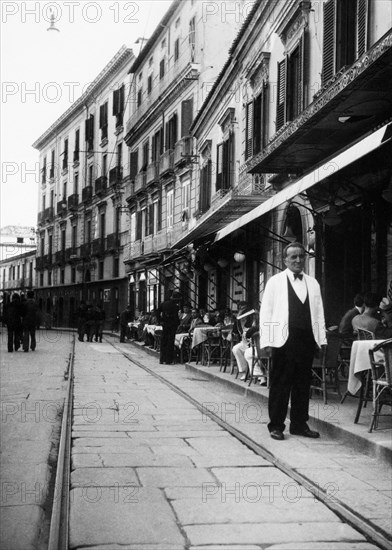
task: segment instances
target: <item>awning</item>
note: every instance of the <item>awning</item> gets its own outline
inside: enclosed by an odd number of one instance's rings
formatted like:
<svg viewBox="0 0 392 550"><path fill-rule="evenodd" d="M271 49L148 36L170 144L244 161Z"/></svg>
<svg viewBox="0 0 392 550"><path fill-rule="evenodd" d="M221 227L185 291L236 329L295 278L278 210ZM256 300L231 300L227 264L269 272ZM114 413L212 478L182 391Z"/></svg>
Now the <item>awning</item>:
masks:
<svg viewBox="0 0 392 550"><path fill-rule="evenodd" d="M391 140L392 123L383 126L374 132L336 156L319 166L309 173L296 181L251 211L229 224L218 232L215 239L215 243L247 224L260 217L315 185L326 180L344 168L353 163L363 156L373 151Z"/></svg>

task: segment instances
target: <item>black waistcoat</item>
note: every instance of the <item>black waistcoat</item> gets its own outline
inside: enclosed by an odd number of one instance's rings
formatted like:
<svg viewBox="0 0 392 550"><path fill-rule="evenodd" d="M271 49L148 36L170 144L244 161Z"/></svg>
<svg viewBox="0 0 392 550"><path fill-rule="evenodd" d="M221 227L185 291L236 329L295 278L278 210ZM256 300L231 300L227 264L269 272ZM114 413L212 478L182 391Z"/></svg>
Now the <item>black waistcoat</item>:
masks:
<svg viewBox="0 0 392 550"><path fill-rule="evenodd" d="M288 277L287 281L288 287L289 322L289 331L295 329L295 330L308 331L312 332L311 317L309 301L309 297L308 292L304 303L299 299Z"/></svg>

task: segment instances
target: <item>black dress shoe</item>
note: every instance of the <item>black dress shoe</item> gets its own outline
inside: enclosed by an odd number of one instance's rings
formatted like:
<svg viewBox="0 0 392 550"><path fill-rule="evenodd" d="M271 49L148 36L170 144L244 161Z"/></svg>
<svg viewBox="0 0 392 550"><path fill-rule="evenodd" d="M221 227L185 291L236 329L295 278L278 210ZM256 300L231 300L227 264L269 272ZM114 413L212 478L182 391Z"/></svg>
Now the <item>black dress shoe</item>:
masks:
<svg viewBox="0 0 392 550"><path fill-rule="evenodd" d="M279 430L272 430L270 433L271 438L275 439L276 440L284 440L284 433Z"/></svg>
<svg viewBox="0 0 392 550"><path fill-rule="evenodd" d="M290 434L295 435L311 438L315 439L320 437L320 436L319 432L307 428L303 430L290 430Z"/></svg>

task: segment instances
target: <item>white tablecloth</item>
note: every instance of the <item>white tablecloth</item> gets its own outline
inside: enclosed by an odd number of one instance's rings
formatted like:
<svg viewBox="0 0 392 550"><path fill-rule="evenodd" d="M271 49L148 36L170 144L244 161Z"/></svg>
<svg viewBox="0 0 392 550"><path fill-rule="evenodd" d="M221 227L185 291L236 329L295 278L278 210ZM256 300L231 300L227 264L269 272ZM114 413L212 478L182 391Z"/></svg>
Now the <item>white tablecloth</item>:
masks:
<svg viewBox="0 0 392 550"><path fill-rule="evenodd" d="M193 348L198 345L205 341L207 338L207 332L213 330L214 328L213 326L209 325L205 325L203 326L199 326L195 327L193 331L192 342L191 347Z"/></svg>
<svg viewBox="0 0 392 550"><path fill-rule="evenodd" d="M353 395L355 395L362 385L361 378L361 372L371 369L369 354L369 350L385 340L357 340L353 342L350 357L350 365L348 383L348 391ZM378 361L383 360L385 354L381 351L377 351L374 358Z"/></svg>
<svg viewBox="0 0 392 550"><path fill-rule="evenodd" d="M162 330L162 326L156 325L145 325L145 327L144 327L147 333L153 335L154 337L156 330Z"/></svg>
<svg viewBox="0 0 392 550"><path fill-rule="evenodd" d="M185 338L189 337L189 333L187 332L185 333L179 333L175 335L175 345L176 347L181 348L183 344Z"/></svg>

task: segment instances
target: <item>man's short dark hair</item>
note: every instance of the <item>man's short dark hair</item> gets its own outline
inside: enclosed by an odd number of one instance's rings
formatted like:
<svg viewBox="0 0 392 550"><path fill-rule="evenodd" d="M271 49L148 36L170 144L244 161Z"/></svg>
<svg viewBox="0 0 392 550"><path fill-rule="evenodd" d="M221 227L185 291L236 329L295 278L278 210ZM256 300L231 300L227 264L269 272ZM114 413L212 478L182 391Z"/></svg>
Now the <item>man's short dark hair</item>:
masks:
<svg viewBox="0 0 392 550"><path fill-rule="evenodd" d="M371 308L375 308L378 306L379 302L379 300L376 294L369 292L364 295L364 302L365 306Z"/></svg>
<svg viewBox="0 0 392 550"><path fill-rule="evenodd" d="M283 250L283 258L286 258L288 254L288 250L291 248L298 248L302 249L306 254L306 250L303 244L298 242L292 242L285 246L285 247Z"/></svg>
<svg viewBox="0 0 392 550"><path fill-rule="evenodd" d="M362 307L364 302L364 298L362 294L356 294L354 298L354 305L358 307Z"/></svg>
<svg viewBox="0 0 392 550"><path fill-rule="evenodd" d="M34 291L32 290L28 290L27 293L27 298L34 298Z"/></svg>

